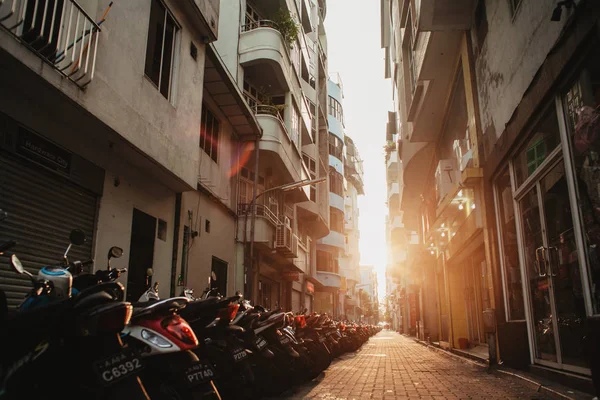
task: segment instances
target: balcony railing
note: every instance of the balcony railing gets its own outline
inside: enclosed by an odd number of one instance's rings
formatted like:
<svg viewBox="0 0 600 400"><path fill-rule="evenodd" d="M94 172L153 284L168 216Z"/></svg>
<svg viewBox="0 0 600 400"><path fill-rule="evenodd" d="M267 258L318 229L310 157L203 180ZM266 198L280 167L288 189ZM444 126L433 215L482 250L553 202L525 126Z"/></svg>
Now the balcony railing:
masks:
<svg viewBox="0 0 600 400"><path fill-rule="evenodd" d="M45 62L51 66L57 71L83 89L92 81L94 75L100 30L99 25L103 24L104 18L96 24L75 0L56 1L30 0L0 0L0 26L11 34Z"/></svg>
<svg viewBox="0 0 600 400"><path fill-rule="evenodd" d="M242 32L245 32L260 28L270 28L275 29L279 31L279 27L277 23L271 20L257 20L259 21L254 21L246 24L242 26Z"/></svg>
<svg viewBox="0 0 600 400"><path fill-rule="evenodd" d="M275 226L282 223L281 222L275 213L266 206L261 204L256 204L256 216L261 217L266 219ZM251 213L251 205L246 203L239 203L238 206L238 216L242 217L246 216L250 217Z"/></svg>

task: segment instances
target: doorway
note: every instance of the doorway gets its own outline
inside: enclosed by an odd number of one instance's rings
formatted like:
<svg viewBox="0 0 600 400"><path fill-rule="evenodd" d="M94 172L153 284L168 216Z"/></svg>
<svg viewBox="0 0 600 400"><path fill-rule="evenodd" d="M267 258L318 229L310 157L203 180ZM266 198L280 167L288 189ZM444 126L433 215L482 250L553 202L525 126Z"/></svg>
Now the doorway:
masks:
<svg viewBox="0 0 600 400"><path fill-rule="evenodd" d="M127 276L127 301L136 302L152 282L152 277L148 276L147 272L149 268L153 268L154 247L157 221L154 217L134 208L132 222L130 252Z"/></svg>
<svg viewBox="0 0 600 400"><path fill-rule="evenodd" d="M211 279L211 289L217 289L218 293L223 296L226 296L227 286L227 274L228 264L224 261L212 256Z"/></svg>
<svg viewBox="0 0 600 400"><path fill-rule="evenodd" d="M482 343L485 343L485 339L481 333L481 318L483 310L482 289L482 282L485 278L482 262L475 257L471 257L466 261L464 270L465 294L466 309L467 323L469 339L469 343L475 346Z"/></svg>
<svg viewBox="0 0 600 400"><path fill-rule="evenodd" d="M586 314L580 272L580 263L571 212L571 202L566 177L565 162L557 151L555 157L540 168L539 173L533 174L529 184L515 197L521 217L520 226L522 241L522 249L528 293L531 332L533 339L534 358L537 363L567 369L586 367L583 349L583 323Z"/></svg>

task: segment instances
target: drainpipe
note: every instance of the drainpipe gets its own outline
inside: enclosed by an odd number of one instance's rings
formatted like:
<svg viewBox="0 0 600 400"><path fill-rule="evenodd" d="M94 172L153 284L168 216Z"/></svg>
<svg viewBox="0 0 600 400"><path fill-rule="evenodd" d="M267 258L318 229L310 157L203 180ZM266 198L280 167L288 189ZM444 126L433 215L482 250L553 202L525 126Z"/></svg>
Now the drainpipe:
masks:
<svg viewBox="0 0 600 400"><path fill-rule="evenodd" d="M246 266L245 274L248 276L248 272L250 276L248 284L249 296L254 304L257 304L258 298L257 293L257 289L259 270L259 263L257 263L255 267L253 260L254 254L254 237L255 231L256 209L256 203L259 171L259 137L257 137L255 143L255 162L254 175L255 175L253 187L253 195L251 205L251 220L249 252L249 266Z"/></svg>

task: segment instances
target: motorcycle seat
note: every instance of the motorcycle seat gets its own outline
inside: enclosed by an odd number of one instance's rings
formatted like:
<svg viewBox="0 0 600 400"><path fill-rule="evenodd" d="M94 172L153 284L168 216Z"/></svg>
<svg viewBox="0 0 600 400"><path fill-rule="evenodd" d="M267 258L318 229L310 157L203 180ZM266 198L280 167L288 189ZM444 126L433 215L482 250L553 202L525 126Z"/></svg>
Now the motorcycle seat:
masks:
<svg viewBox="0 0 600 400"><path fill-rule="evenodd" d="M152 314L169 314L174 312L180 311L186 307L189 301L186 297L174 297L168 299L151 302L140 302L132 304L134 308L131 320L133 320Z"/></svg>

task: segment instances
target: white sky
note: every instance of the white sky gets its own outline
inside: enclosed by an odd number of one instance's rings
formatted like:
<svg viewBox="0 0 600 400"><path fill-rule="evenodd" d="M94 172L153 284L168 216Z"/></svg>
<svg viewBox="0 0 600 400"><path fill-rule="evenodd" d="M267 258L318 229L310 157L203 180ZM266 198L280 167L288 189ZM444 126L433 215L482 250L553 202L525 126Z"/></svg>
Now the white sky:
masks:
<svg viewBox="0 0 600 400"><path fill-rule="evenodd" d="M327 0L327 12L325 20L325 27L327 32L329 73L339 72L342 80L344 92L343 107L347 134L353 139L363 160L365 187L365 195L359 198L360 220L359 218L361 265L375 265L378 273L379 295L381 299L385 294L385 270L387 261L385 219L387 212L386 198L387 192L384 158L385 133L387 118L387 111L393 110L391 81L384 79L384 51L380 46L380 2L376 0Z"/></svg>

